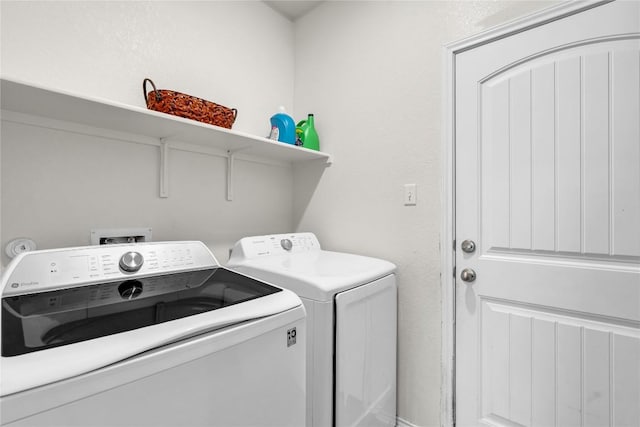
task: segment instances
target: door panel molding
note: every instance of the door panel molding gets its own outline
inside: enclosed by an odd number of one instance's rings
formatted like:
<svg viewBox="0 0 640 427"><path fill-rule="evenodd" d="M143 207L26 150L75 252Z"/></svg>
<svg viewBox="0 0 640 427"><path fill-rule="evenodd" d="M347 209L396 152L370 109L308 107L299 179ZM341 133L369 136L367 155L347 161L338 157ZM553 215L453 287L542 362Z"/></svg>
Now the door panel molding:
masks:
<svg viewBox="0 0 640 427"><path fill-rule="evenodd" d="M547 306L534 304L526 304L519 302L498 298L482 297L481 300L483 307L493 312L552 323L597 331L608 332L640 340L640 322L609 316L602 316L571 310L565 310Z"/></svg>
<svg viewBox="0 0 640 427"><path fill-rule="evenodd" d="M625 271L638 273L640 269L638 265L640 258L633 256L605 256L598 254L579 254L567 252L546 251L538 250L523 250L492 247L485 250L481 256L481 260L490 260L520 262L536 263L542 265L553 265L567 267L576 267L583 268L590 266L600 269L609 269L613 271Z"/></svg>
<svg viewBox="0 0 640 427"><path fill-rule="evenodd" d="M491 218L480 231L479 245L501 250L555 252L562 254L597 256L613 261L640 260L640 241L633 237L640 235L640 223L632 220L640 215L636 196L626 180L613 180L617 168L627 169L640 163L640 149L622 155L615 152L617 127L636 126L626 132L640 136L640 126L633 120L617 125L611 112L619 102L630 102L627 93L635 93L640 89L637 76L640 71L640 33L623 37L596 38L588 43L576 43L560 58L546 58L564 49L553 49L531 61L519 61L517 66L504 68L479 84L479 151L483 161L477 165L482 175L479 191L482 209L478 218ZM640 115L640 108L637 104L624 106L631 116ZM557 203L568 199L562 194L572 194L575 186L582 188L580 194L574 194L569 203ZM597 52L584 50L598 46ZM620 69L625 69L626 73L615 73ZM628 164L619 163L623 158Z"/></svg>
<svg viewBox="0 0 640 427"><path fill-rule="evenodd" d="M483 84L499 77L503 74L511 70L522 66L528 63L566 51L568 56L572 54L571 50L593 45L595 44L610 43L621 41L634 41L640 39L639 33L624 33L615 35L594 38L577 42L569 43L539 52L521 59L505 66L493 72L480 80L480 83ZM545 61L541 61L541 65L545 65ZM607 48L607 46L603 46L603 50Z"/></svg>
<svg viewBox="0 0 640 427"><path fill-rule="evenodd" d="M482 367L480 378L482 418L483 422L510 426L509 419L523 425L555 425L568 425L577 422L583 425L633 425L639 414L624 412L612 402L621 401L629 392L633 395L638 386L633 384L638 374L616 375L619 366L627 363L629 357L640 357L640 322L627 322L621 319L533 305L526 306L508 301L483 298L481 302L481 323L480 340ZM509 391L518 386L517 394ZM592 357L596 353L603 356Z"/></svg>

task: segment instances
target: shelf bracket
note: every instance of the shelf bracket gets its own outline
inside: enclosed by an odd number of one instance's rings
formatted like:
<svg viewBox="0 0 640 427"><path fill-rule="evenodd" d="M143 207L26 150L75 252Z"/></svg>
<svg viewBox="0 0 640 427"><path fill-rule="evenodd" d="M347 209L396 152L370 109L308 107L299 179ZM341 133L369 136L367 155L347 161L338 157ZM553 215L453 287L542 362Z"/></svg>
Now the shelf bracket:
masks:
<svg viewBox="0 0 640 427"><path fill-rule="evenodd" d="M228 150L227 153L227 192L226 197L227 201L233 201L233 195L234 197L233 188L233 177L234 173L233 173L235 153Z"/></svg>
<svg viewBox="0 0 640 427"><path fill-rule="evenodd" d="M159 169L160 173L159 180L160 185L159 194L160 198L169 198L169 153L170 147L168 142L164 138L160 138L160 165Z"/></svg>

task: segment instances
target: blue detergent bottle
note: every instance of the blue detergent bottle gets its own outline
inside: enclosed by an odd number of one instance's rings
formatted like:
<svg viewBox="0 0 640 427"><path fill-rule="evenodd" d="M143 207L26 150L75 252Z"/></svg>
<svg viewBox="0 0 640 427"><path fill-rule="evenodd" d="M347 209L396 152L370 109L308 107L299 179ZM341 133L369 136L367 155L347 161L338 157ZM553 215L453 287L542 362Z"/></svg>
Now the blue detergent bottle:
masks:
<svg viewBox="0 0 640 427"><path fill-rule="evenodd" d="M286 113L285 108L281 106L278 112L272 116L270 120L271 124L271 132L269 138L275 140L286 143L295 145L296 139L296 126L293 118Z"/></svg>

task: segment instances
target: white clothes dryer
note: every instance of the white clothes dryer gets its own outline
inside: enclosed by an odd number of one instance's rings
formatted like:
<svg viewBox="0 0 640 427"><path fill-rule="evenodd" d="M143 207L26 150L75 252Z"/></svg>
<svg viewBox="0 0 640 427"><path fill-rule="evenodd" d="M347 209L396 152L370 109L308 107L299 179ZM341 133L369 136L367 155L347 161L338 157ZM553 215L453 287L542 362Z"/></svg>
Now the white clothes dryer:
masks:
<svg viewBox="0 0 640 427"><path fill-rule="evenodd" d="M0 423L4 426L225 426L281 426L300 427L305 421L305 310L300 300L294 293L222 268L201 241L98 246L29 252L18 255L8 267L2 278L0 385Z"/></svg>
<svg viewBox="0 0 640 427"><path fill-rule="evenodd" d="M232 250L227 266L231 269L293 291L300 296L307 311L307 427L352 427L396 426L396 371L397 293L394 264L384 260L351 254L322 250L318 240L313 233L296 233L292 234L246 237L237 242Z"/></svg>

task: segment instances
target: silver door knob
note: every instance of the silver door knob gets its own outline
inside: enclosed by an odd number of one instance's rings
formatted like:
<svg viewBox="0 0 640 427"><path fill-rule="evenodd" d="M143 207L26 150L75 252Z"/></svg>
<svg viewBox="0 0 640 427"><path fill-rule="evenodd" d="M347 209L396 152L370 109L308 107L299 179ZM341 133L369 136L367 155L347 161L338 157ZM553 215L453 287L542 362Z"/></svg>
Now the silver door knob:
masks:
<svg viewBox="0 0 640 427"><path fill-rule="evenodd" d="M460 278L465 282L471 282L475 281L476 277L476 274L474 270L469 268L466 268L462 270Z"/></svg>
<svg viewBox="0 0 640 427"><path fill-rule="evenodd" d="M470 240L464 240L461 244L461 248L463 252L468 253L473 253L475 250L476 246L474 241Z"/></svg>

